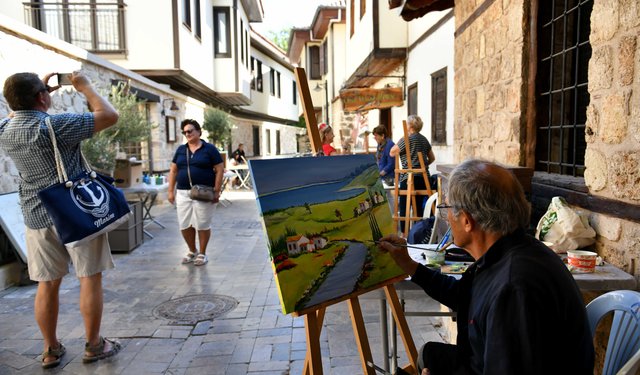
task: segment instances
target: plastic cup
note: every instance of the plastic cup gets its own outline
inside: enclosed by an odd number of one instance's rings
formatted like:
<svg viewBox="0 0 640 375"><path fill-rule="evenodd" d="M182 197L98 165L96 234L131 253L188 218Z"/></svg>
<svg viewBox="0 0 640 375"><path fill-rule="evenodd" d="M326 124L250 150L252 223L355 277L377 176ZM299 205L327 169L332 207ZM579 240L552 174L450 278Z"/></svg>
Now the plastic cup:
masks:
<svg viewBox="0 0 640 375"><path fill-rule="evenodd" d="M567 250L568 260L568 264L573 267L574 267L577 272L591 273L595 271L595 267L597 255L597 253L588 251L576 250Z"/></svg>
<svg viewBox="0 0 640 375"><path fill-rule="evenodd" d="M443 265L445 261L445 252L443 251L439 252L433 251L425 251L424 254L426 259L426 263L429 264L434 264Z"/></svg>

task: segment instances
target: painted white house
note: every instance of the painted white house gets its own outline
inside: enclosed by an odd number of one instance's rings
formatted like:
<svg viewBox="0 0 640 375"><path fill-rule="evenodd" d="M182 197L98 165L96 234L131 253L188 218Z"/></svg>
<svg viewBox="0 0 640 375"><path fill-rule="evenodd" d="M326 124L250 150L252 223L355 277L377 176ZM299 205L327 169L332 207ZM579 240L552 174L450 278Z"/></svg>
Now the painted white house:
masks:
<svg viewBox="0 0 640 375"><path fill-rule="evenodd" d="M315 247L315 249L322 249L327 243L327 238L326 238L322 236L312 236L311 239L312 240Z"/></svg>
<svg viewBox="0 0 640 375"><path fill-rule="evenodd" d="M298 254L302 252L306 252L309 244L310 240L303 235L299 235L295 236L291 236L286 239L287 249L289 255L293 255Z"/></svg>

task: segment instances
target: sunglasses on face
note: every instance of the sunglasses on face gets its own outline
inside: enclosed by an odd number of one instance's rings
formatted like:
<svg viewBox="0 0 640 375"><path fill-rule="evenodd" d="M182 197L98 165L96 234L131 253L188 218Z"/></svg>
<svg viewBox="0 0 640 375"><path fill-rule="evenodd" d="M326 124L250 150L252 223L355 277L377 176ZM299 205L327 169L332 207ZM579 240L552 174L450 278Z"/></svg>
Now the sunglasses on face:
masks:
<svg viewBox="0 0 640 375"><path fill-rule="evenodd" d="M195 129L191 129L191 130L182 131L182 133L183 135L190 134L195 131L196 131Z"/></svg>
<svg viewBox="0 0 640 375"><path fill-rule="evenodd" d="M53 88L48 85L45 85L45 88L38 91L36 93L34 96L38 96L37 95L44 92L45 91L49 92L50 94L52 90L52 89Z"/></svg>

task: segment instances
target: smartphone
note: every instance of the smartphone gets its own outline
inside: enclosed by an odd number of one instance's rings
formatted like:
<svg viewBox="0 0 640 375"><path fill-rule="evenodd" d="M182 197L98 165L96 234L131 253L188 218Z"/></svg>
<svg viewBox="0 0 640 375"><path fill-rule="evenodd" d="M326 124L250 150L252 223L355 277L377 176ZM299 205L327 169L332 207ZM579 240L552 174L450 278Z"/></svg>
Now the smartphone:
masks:
<svg viewBox="0 0 640 375"><path fill-rule="evenodd" d="M71 73L60 73L58 74L57 75L58 85L72 85L71 81L67 78L67 75L71 76Z"/></svg>

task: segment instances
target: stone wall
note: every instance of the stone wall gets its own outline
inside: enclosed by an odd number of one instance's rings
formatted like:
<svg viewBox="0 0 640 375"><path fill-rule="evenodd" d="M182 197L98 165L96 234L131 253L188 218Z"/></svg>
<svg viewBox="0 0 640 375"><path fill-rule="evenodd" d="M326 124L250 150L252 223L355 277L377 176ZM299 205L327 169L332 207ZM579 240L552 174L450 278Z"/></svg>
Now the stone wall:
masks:
<svg viewBox="0 0 640 375"><path fill-rule="evenodd" d="M593 52L589 65L589 91L591 99L587 112L586 134L587 148L585 159L585 182L591 194L632 204L640 204L640 73L638 36L640 32L640 0L595 0L591 20L590 40ZM598 235L595 248L605 259L620 268L637 276L640 272L640 224L597 213L591 213L591 222Z"/></svg>
<svg viewBox="0 0 640 375"><path fill-rule="evenodd" d="M523 67L523 57L526 46L525 37L528 33L524 15L525 7L525 0L496 0L469 27L456 37L454 48L455 93L454 116L454 162L458 163L469 157L482 157L496 160L504 164L519 166L523 163L523 149L525 132L524 95L526 91ZM456 31L474 12L483 1L456 0L455 5L455 13Z"/></svg>
<svg viewBox="0 0 640 375"><path fill-rule="evenodd" d="M178 124L184 118L185 98L158 89L159 86L133 73L129 75L123 73L128 71L116 68L110 69L111 64L104 60L104 65L94 62L102 60L98 58L84 59L74 54L75 47L70 46L70 52L55 48L35 38L31 38L0 26L0 59L0 81L3 85L6 78L12 74L25 71L38 73L41 77L51 70L66 72L80 69L87 75L97 90L108 90L112 80L130 80L132 86L159 96L161 99L168 98L174 99L181 109L172 113ZM151 104L150 122L159 126L152 131L152 143L154 159L154 169L158 171L169 170L172 157L180 142L167 144L165 118L161 115L162 105ZM53 115L63 113L80 113L88 111L87 101L84 95L66 86L53 93L51 106L48 113ZM18 187L18 173L11 159L0 149L0 193L16 191ZM0 118L5 118L11 111L4 98L0 93Z"/></svg>

